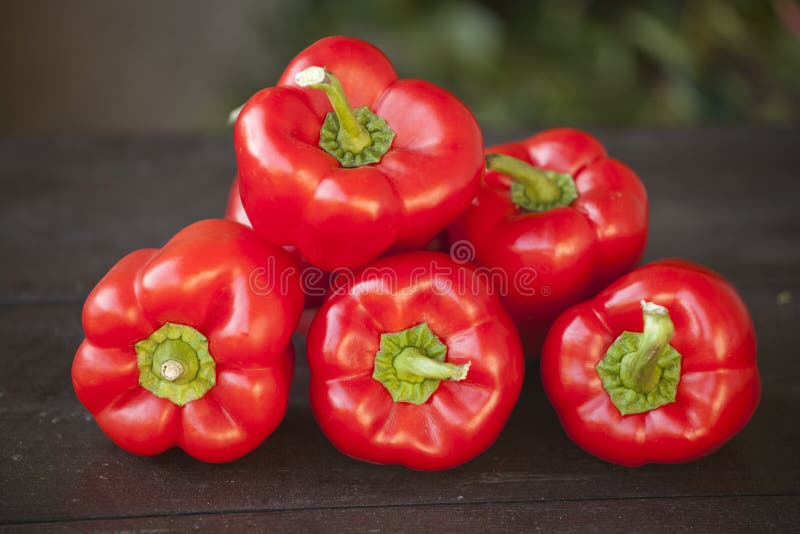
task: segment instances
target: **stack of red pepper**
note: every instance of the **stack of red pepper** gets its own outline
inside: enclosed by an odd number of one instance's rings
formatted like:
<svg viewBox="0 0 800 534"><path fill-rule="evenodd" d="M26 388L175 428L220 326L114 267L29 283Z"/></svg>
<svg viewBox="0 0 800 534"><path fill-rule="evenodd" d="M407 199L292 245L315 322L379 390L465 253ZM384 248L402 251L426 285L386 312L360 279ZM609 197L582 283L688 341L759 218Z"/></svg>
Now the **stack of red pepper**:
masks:
<svg viewBox="0 0 800 534"><path fill-rule="evenodd" d="M711 452L737 433L752 415L760 395L753 327L745 306L730 284L712 271L679 259L657 262L633 271L647 242L648 202L644 187L632 169L608 156L599 141L578 130L558 129L484 151L481 133L472 113L450 93L425 81L399 79L388 59L373 45L354 39L333 36L314 43L291 62L276 86L257 92L240 110L233 135L239 172L228 202L227 219L202 221L183 229L162 248L134 251L112 268L87 298L82 318L86 336L72 364L75 392L111 439L128 451L148 456L177 445L201 461L231 461L256 448L277 426L285 413L293 366L292 335L304 306L318 307L307 338L311 407L321 429L341 452L363 460L429 470L454 467L478 455L498 437L520 394L524 372L520 334L532 353L543 344L540 377L567 433L577 444L605 460L626 465L685 461ZM453 255L417 251L446 230Z"/></svg>

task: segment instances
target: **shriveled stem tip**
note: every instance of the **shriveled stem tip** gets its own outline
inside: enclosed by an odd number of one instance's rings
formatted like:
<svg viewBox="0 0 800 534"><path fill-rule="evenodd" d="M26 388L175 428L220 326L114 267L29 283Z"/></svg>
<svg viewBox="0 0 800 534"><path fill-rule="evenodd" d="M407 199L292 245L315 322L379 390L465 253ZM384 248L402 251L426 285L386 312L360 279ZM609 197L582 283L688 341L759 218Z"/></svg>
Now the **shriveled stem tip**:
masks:
<svg viewBox="0 0 800 534"><path fill-rule="evenodd" d="M649 314L664 315L668 315L669 313L667 308L649 301L641 300L640 303L642 309L644 313Z"/></svg>
<svg viewBox="0 0 800 534"><path fill-rule="evenodd" d="M469 361L459 367L461 371L459 375L452 380L458 381L463 380L466 378L472 362Z"/></svg>
<svg viewBox="0 0 800 534"><path fill-rule="evenodd" d="M164 379L171 382L176 380L182 376L185 371L184 367L179 361L173 360L168 360L163 362L160 369L160 373Z"/></svg>
<svg viewBox="0 0 800 534"><path fill-rule="evenodd" d="M295 82L302 87L307 87L324 83L328 81L327 71L323 68L318 66L311 66L295 74Z"/></svg>
<svg viewBox="0 0 800 534"><path fill-rule="evenodd" d="M230 126L236 123L237 120L244 106L244 104L243 104L238 107L230 111L228 116L227 123Z"/></svg>

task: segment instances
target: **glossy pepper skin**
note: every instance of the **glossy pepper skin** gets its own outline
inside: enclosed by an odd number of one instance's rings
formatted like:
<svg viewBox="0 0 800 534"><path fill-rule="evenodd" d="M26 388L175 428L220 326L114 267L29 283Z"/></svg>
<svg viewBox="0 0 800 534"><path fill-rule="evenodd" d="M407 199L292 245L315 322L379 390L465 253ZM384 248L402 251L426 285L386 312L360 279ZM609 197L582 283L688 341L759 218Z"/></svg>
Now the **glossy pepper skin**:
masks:
<svg viewBox="0 0 800 534"><path fill-rule="evenodd" d="M454 247L467 242L474 248L474 260L479 265L503 270L507 287L503 299L505 305L520 327L520 334L531 348L539 348L549 325L555 317L569 306L584 299L635 266L645 249L648 227L648 202L645 189L636 174L623 163L607 156L605 149L595 138L581 131L563 128L545 131L522 141L487 148L487 172L479 192L471 205L449 230L449 240ZM537 212L526 210L512 199L512 176L491 169L490 154L507 154L539 169L564 173L572 177L577 198L565 205Z"/></svg>
<svg viewBox="0 0 800 534"><path fill-rule="evenodd" d="M293 352L289 339L302 309L303 298L293 261L284 251L262 242L249 228L226 220L204 220L186 227L160 249L140 249L124 257L106 274L89 295L83 307L83 326L86 337L79 347L72 366L73 385L78 399L92 413L101 429L120 447L137 455L154 455L176 445L203 462L231 461L253 450L275 429L285 414L293 368ZM198 360L201 370L194 376L185 373ZM187 354L184 342L203 347Z"/></svg>
<svg viewBox="0 0 800 534"><path fill-rule="evenodd" d="M656 261L624 276L592 299L570 308L556 320L546 339L541 362L541 375L545 390L570 438L588 452L610 462L628 466L638 466L651 462L666 463L685 462L713 452L741 430L752 416L760 398L760 379L756 361L756 343L752 321L744 304L734 288L718 274L702 266L683 260ZM675 327L669 345L681 355L679 378L673 400L653 409L623 415L603 386L597 365L616 338L624 331L641 332L643 328L640 300L650 301L666 308Z"/></svg>
<svg viewBox="0 0 800 534"><path fill-rule="evenodd" d="M309 262L327 271L341 267L358 268L387 251L421 248L456 218L475 195L483 169L482 135L472 113L450 93L426 81L399 78L385 54L365 41L343 37L328 37L311 45L292 60L276 85L258 92L243 106L235 125L234 138L244 206L256 232L271 243L295 246ZM299 86L295 78L314 66L324 67L339 79L350 108L367 107L395 133L387 150L375 162L349 167L319 145L324 121L333 108L326 93L317 88Z"/></svg>
<svg viewBox="0 0 800 534"><path fill-rule="evenodd" d="M283 249L296 261L300 274L300 280L305 296L305 308L318 308L322 303L330 287L330 273L324 271L311 265L301 254L297 248L290 246L284 246ZM237 175L231 187L226 205L225 218L242 224L252 229L252 225L244 209L240 196L239 179Z"/></svg>
<svg viewBox="0 0 800 534"><path fill-rule="evenodd" d="M313 413L324 433L341 452L357 459L384 464L399 464L418 470L442 470L462 464L485 450L498 436L518 398L524 375L524 364L517 330L485 280L475 276L474 266L456 263L448 255L432 252L413 252L383 259L368 266L326 301L313 321L307 342L307 354L311 372L310 397ZM446 366L462 371L455 379L441 380L428 399L423 396L413 400L392 400L404 392L403 388L391 389L375 377L377 353L408 348L408 343L399 343L395 334L424 324L430 329L429 339L441 351L446 351L443 361ZM389 376L396 372L399 360L397 355L388 368Z"/></svg>

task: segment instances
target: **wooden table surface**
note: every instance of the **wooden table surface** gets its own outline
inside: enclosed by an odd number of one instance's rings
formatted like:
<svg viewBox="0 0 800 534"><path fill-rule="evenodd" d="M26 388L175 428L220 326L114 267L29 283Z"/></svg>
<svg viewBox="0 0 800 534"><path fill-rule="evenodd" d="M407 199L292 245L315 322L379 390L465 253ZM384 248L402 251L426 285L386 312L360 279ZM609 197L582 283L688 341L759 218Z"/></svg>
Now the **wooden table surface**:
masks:
<svg viewBox="0 0 800 534"><path fill-rule="evenodd" d="M426 473L363 463L338 454L319 431L308 408L308 373L299 339L297 372L286 420L262 446L241 460L225 465L205 465L174 449L156 457L137 458L113 446L74 397L69 376L73 355L82 337L79 312L85 295L116 260L135 248L159 246L175 231L194 220L221 215L235 163L229 137L64 137L0 139L0 365L0 530L131 530L248 527L307 531L488 530L673 530L752 531L796 529L800 519L800 352L790 336L800 330L800 130L741 128L595 132L612 153L639 171L651 198L651 233L645 260L679 255L716 268L738 287L752 313L758 338L764 398L749 426L717 453L693 463L628 469L604 463L579 450L564 434L540 387L537 360L530 358L523 394L502 435L487 452L462 467L446 472Z"/></svg>

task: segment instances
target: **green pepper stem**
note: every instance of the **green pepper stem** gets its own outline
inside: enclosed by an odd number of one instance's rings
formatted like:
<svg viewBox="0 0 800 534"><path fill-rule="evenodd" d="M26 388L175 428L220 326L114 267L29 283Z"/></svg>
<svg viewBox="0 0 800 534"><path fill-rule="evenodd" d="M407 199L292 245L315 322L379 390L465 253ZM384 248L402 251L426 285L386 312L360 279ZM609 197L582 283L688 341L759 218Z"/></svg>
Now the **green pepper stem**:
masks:
<svg viewBox="0 0 800 534"><path fill-rule="evenodd" d="M542 169L536 167L520 159L504 154L495 153L486 155L486 168L506 175L525 186L529 192L536 196L530 200L539 203L550 203L558 201L561 197L561 190L555 182L547 177Z"/></svg>
<svg viewBox="0 0 800 534"><path fill-rule="evenodd" d="M200 398L216 384L215 361L208 351L208 341L200 332L189 326L171 323L166 323L148 337L135 344L139 374L139 384L156 396L167 399L180 406Z"/></svg>
<svg viewBox="0 0 800 534"><path fill-rule="evenodd" d="M347 100L342 85L336 76L328 70L318 66L311 66L296 74L295 81L299 86L323 90L329 99L340 124L340 128L337 137L338 144L343 150L357 154L372 143L372 138L368 130L358 122L353 110Z"/></svg>
<svg viewBox="0 0 800 534"><path fill-rule="evenodd" d="M664 352L667 348L674 333L674 326L666 307L642 300L641 304L644 320L643 335L637 351L624 360L622 365L627 368L621 373L622 383L627 387L641 394L647 394L654 390L658 384L661 377L661 370L658 366L658 362Z"/></svg>
<svg viewBox="0 0 800 534"><path fill-rule="evenodd" d="M506 154L490 153L485 156L487 169L501 173L511 178L510 191L512 202L524 211L533 212L541 212L571 204L578 196L573 177L569 174L557 172L536 167L524 161Z"/></svg>
<svg viewBox="0 0 800 534"><path fill-rule="evenodd" d="M431 359L416 347L408 347L394 358L393 364L399 379L411 382L420 382L425 379L434 379L459 381L466 378L471 362L459 365Z"/></svg>
<svg viewBox="0 0 800 534"><path fill-rule="evenodd" d="M376 353L373 379L382 384L390 394L394 402L405 402L418 405L427 402L439 387L441 380L458 381L465 379L470 368L470 362L460 365L446 362L447 347L424 322L417 325L398 332L382 333L380 339L380 350Z"/></svg>

